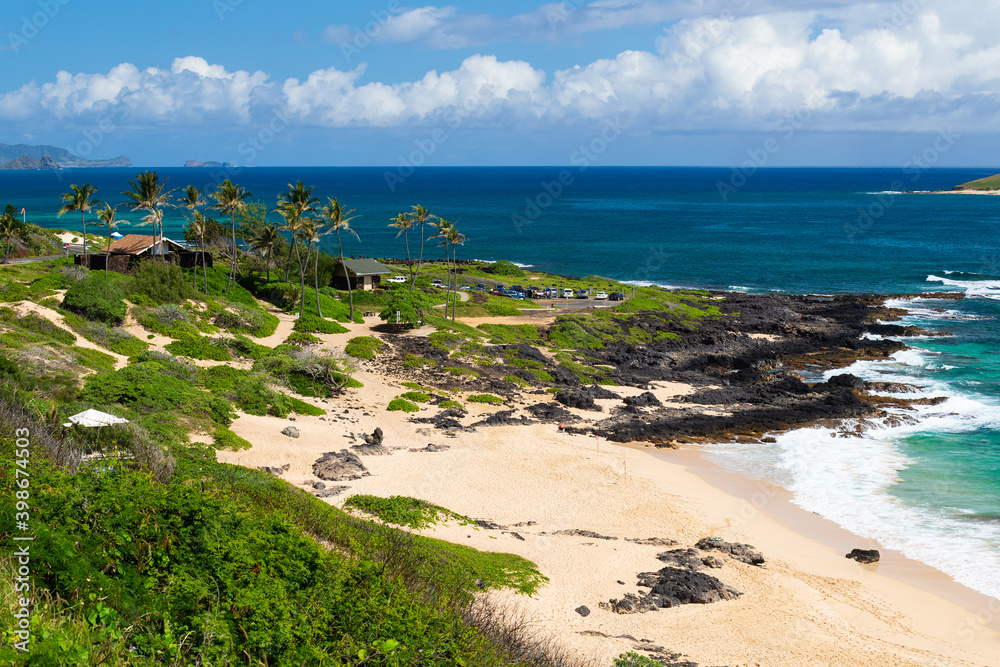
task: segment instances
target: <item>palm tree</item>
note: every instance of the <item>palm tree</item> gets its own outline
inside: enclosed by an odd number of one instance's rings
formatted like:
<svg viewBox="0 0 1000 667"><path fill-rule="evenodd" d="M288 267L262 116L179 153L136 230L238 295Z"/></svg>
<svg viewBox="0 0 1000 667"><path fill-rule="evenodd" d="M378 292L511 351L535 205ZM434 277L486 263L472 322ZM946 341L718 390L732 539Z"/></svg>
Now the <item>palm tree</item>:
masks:
<svg viewBox="0 0 1000 667"><path fill-rule="evenodd" d="M314 275L314 288L318 317L323 317L319 295L319 280L318 282L320 248L319 247L322 237L331 232L331 229L324 230L322 223L315 218L310 217L305 219L301 233L302 237L307 243L306 268L307 270L309 261L311 249L315 243L316 249L316 261Z"/></svg>
<svg viewBox="0 0 1000 667"><path fill-rule="evenodd" d="M302 216L295 207L287 202L282 202L276 210L285 222L279 229L291 233L291 240L286 267L286 277L285 281L287 284L291 263L291 254L294 249L300 270L300 299L304 300L304 276L302 260L300 253L298 241L302 237L304 228L308 219ZM300 303L300 311L302 310Z"/></svg>
<svg viewBox="0 0 1000 667"><path fill-rule="evenodd" d="M338 243L340 259L340 263L344 271L348 287L350 311L349 318L353 323L353 293L344 257L342 244L341 231L348 232L360 241L360 237L350 226L350 221L358 217L350 215L355 209L344 210L340 202L335 198L328 198L328 204L319 209L321 219L330 226L330 231L336 232Z"/></svg>
<svg viewBox="0 0 1000 667"><path fill-rule="evenodd" d="M451 273L450 254L448 251L448 232L453 226L452 222L439 217L437 221L429 223L439 232L430 239L441 239L437 246L446 248L446 262L448 278L448 290L446 294L445 314L447 318L448 305L450 305L452 284Z"/></svg>
<svg viewBox="0 0 1000 667"><path fill-rule="evenodd" d="M280 231L277 225L269 222L259 229L251 243L251 247L256 251L265 253L265 259L267 274L267 282L270 282L270 272L274 249L281 237Z"/></svg>
<svg viewBox="0 0 1000 667"><path fill-rule="evenodd" d="M412 283L413 277L413 271L408 242L408 231L414 227L414 222L406 213L399 213L388 226L399 230L396 236L403 235L406 246L407 258L407 264Z"/></svg>
<svg viewBox="0 0 1000 667"><path fill-rule="evenodd" d="M452 248L452 264L454 267L456 286L458 281L457 250L457 245L463 245L468 238L458 230L453 223L448 231L446 237ZM455 321L457 305L459 298L458 290L456 288L452 308L452 320Z"/></svg>
<svg viewBox="0 0 1000 667"><path fill-rule="evenodd" d="M290 246L286 264L285 282L288 282L290 270L292 250L296 250L298 256L296 245L297 239L296 235L301 225L301 220L306 213L312 210L315 204L319 203L319 198L312 196L313 186L307 187L301 181L297 181L296 185L288 184L289 191L278 195L279 202L277 211L286 221L285 231L291 231L292 242ZM291 216L282 212L282 208L291 212Z"/></svg>
<svg viewBox="0 0 1000 667"><path fill-rule="evenodd" d="M71 188L71 192L62 194L63 205L59 211L57 217L69 212L80 212L83 225L83 265L89 267L89 263L87 251L86 215L94 206L98 206L100 202L92 196L97 192L97 188L89 184L84 184L81 188L74 184Z"/></svg>
<svg viewBox="0 0 1000 667"><path fill-rule="evenodd" d="M205 245L206 223L205 217L202 213L195 211L189 225L189 230L192 236L197 238L201 249L203 269L205 280L205 290L206 296L209 292L209 288L206 253L204 249ZM196 271L197 267L195 267L195 281L196 279Z"/></svg>
<svg viewBox="0 0 1000 667"><path fill-rule="evenodd" d="M189 219L192 224L188 227L192 234L196 234L195 229L195 221L197 217L201 215L197 209L208 204L207 199L203 197L202 190L193 185L189 185L183 192L183 194L178 200L178 205L191 210L191 216ZM193 269L193 287L197 286L197 260ZM206 280L207 285L207 263L204 257L204 248L200 246L201 250ZM204 224L202 221L198 226L202 235L204 231Z"/></svg>
<svg viewBox="0 0 1000 667"><path fill-rule="evenodd" d="M112 243L112 234L121 222L116 218L117 208L106 203L103 208L97 210L97 216L101 225L108 228L108 244L106 250L105 276L107 279L110 257L110 250Z"/></svg>
<svg viewBox="0 0 1000 667"><path fill-rule="evenodd" d="M421 205L414 205L411 212L408 215L414 225L420 225L421 235L421 250L417 270L413 277L411 285L411 291L415 291L415 282L422 266L422 261L424 245L424 228L426 223L433 220L438 219L438 217L432 214L430 209L426 209Z"/></svg>
<svg viewBox="0 0 1000 667"><path fill-rule="evenodd" d="M20 225L17 217L16 210L12 205L8 204L2 215L0 215L0 235L4 240L5 250L2 264L8 263L10 243L13 236L18 232Z"/></svg>
<svg viewBox="0 0 1000 667"><path fill-rule="evenodd" d="M137 180L128 182L132 189L121 193L130 200L125 204L135 211L143 210L147 212L142 224L153 223L154 248L161 248L157 243L157 225L161 226L159 240L162 241L162 208L170 206L172 201L171 194L174 190L164 191L165 186L170 177L164 178L161 182L156 171L147 171L139 173ZM159 215L154 215L155 211L159 211Z"/></svg>
<svg viewBox="0 0 1000 667"><path fill-rule="evenodd" d="M228 295L235 277L237 257L236 237L235 233L236 229L235 217L238 212L246 211L246 202L252 195L242 187L232 183L230 179L226 179L211 196L218 202L212 207L224 214L231 214L231 228L232 250L231 264L229 278L227 285L226 294Z"/></svg>

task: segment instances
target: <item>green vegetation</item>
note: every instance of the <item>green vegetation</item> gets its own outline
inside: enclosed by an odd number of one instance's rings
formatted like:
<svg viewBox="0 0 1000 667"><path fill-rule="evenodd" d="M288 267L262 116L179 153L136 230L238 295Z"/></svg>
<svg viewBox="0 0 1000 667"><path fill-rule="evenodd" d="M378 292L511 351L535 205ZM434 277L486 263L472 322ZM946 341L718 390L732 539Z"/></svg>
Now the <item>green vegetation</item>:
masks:
<svg viewBox="0 0 1000 667"><path fill-rule="evenodd" d="M278 317L260 308L238 303L231 303L215 316L214 323L220 329L234 333L242 333L257 338L263 338L273 335L280 321Z"/></svg>
<svg viewBox="0 0 1000 667"><path fill-rule="evenodd" d="M458 519L463 525L475 523L469 519L444 508L419 499L402 496L394 496L387 498L361 494L351 496L345 500L344 506L354 508L376 517L384 522L416 529L427 528L447 519Z"/></svg>
<svg viewBox="0 0 1000 667"><path fill-rule="evenodd" d="M533 325L514 325L482 324L477 328L487 334L491 343L506 344L512 344L527 343L533 345L545 344L543 338L537 327Z"/></svg>
<svg viewBox="0 0 1000 667"><path fill-rule="evenodd" d="M406 354L404 358L404 367L409 368L420 368L427 365L431 365L432 362L425 358L418 355Z"/></svg>
<svg viewBox="0 0 1000 667"><path fill-rule="evenodd" d="M468 402L473 403L500 405L505 402L503 398L490 394L479 394L468 397Z"/></svg>
<svg viewBox="0 0 1000 667"><path fill-rule="evenodd" d="M621 654L615 658L613 667L663 667L661 662L631 651Z"/></svg>
<svg viewBox="0 0 1000 667"><path fill-rule="evenodd" d="M310 333L305 333L294 331L284 341L285 344L296 345L301 346L318 344L322 343L322 339Z"/></svg>
<svg viewBox="0 0 1000 667"><path fill-rule="evenodd" d="M523 388L530 386L530 383L520 377L507 375L503 379L508 382Z"/></svg>
<svg viewBox="0 0 1000 667"><path fill-rule="evenodd" d="M412 327L417 326L422 320L426 312L430 310L433 305L424 293L420 291L411 292L406 290L396 289L391 292L387 298L384 306L379 314L380 319L389 323L397 323Z"/></svg>
<svg viewBox="0 0 1000 667"><path fill-rule="evenodd" d="M110 326L116 326L123 323L127 314L127 307L125 301L125 292L118 277L105 278L102 274L96 273L89 275L83 280L69 287L63 299L63 307L89 320L103 323Z"/></svg>
<svg viewBox="0 0 1000 667"><path fill-rule="evenodd" d="M219 361L227 361L232 358L225 341L207 339L201 336L195 337L191 336L166 344L165 349L177 356L183 356L193 359Z"/></svg>
<svg viewBox="0 0 1000 667"><path fill-rule="evenodd" d="M34 313L28 313L19 317L12 308L0 307L0 324L9 327L14 327L70 346L76 342L76 335L56 325L49 320Z"/></svg>
<svg viewBox="0 0 1000 667"><path fill-rule="evenodd" d="M401 411L410 413L413 412L417 412L421 409L416 405L402 398L396 398L391 401L387 407L387 411Z"/></svg>
<svg viewBox="0 0 1000 667"><path fill-rule="evenodd" d="M442 368L442 370L454 376L472 377L473 378L482 376L481 374L475 370L463 367L453 366L446 366Z"/></svg>
<svg viewBox="0 0 1000 667"><path fill-rule="evenodd" d="M385 345L382 341L377 338L366 336L356 337L350 339L344 349L345 354L356 358L370 360L374 359Z"/></svg>
<svg viewBox="0 0 1000 667"><path fill-rule="evenodd" d="M525 275L524 271L519 267L511 262L505 260L501 260L483 268L488 272L499 276L516 277L524 277Z"/></svg>
<svg viewBox="0 0 1000 667"><path fill-rule="evenodd" d="M1000 174L995 175L975 180L958 185L953 188L955 190L1000 190Z"/></svg>
<svg viewBox="0 0 1000 667"><path fill-rule="evenodd" d="M201 331L197 325L192 322L192 316L188 310L178 305L168 304L149 308L137 308L134 316L141 326L151 332L177 340L200 337Z"/></svg>
<svg viewBox="0 0 1000 667"><path fill-rule="evenodd" d="M297 319L294 326L294 330L301 333L320 334L334 334L347 333L349 330L338 322L333 320L322 319L317 316L307 315Z"/></svg>
<svg viewBox="0 0 1000 667"><path fill-rule="evenodd" d="M441 402L438 406L440 409L445 410L451 409L465 411L466 409L460 402L453 400L448 399Z"/></svg>
<svg viewBox="0 0 1000 667"><path fill-rule="evenodd" d="M222 450L240 451L252 448L252 443L240 437L224 426L220 426L215 429L213 435L215 448Z"/></svg>
<svg viewBox="0 0 1000 667"><path fill-rule="evenodd" d="M112 352L129 357L137 355L148 349L148 343L137 338L124 330L110 327L100 322L92 322L70 312L64 312L64 321L74 332L93 343Z"/></svg>
<svg viewBox="0 0 1000 667"><path fill-rule="evenodd" d="M401 395L401 398L411 402L422 403L428 403L432 401L433 397L426 393L415 391L410 391Z"/></svg>

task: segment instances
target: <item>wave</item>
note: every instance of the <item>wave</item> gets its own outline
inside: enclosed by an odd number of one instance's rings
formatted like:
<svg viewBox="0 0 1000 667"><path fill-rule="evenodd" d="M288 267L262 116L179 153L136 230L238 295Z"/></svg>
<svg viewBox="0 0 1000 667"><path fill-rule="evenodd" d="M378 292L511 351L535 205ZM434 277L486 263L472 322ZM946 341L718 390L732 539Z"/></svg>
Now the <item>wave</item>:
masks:
<svg viewBox="0 0 1000 667"><path fill-rule="evenodd" d="M959 288L965 291L966 296L971 297L979 297L993 299L1000 299L1000 280L996 279L986 280L957 280L950 278L946 278L933 275L929 275L926 279L927 282L938 282L945 286L950 287Z"/></svg>
<svg viewBox="0 0 1000 667"><path fill-rule="evenodd" d="M724 465L773 482L792 492L794 504L832 520L861 537L878 541L882 545L941 570L962 584L995 598L1000 596L1000 521L965 508L912 506L892 493L906 469L921 463L903 452L903 439L918 434L959 434L1000 429L1000 405L959 389L943 379L940 373L951 368L941 362L942 354L930 350L911 348L894 353L888 361L859 361L846 368L826 371L822 379L847 372L869 381L886 381L918 387L916 394L883 392L879 395L907 398L946 397L939 405L914 406L914 410L897 412L912 418L893 425L870 428L860 437L843 437L837 429L816 427L777 434L773 444L757 443L751 445L736 443L709 446L709 456Z"/></svg>

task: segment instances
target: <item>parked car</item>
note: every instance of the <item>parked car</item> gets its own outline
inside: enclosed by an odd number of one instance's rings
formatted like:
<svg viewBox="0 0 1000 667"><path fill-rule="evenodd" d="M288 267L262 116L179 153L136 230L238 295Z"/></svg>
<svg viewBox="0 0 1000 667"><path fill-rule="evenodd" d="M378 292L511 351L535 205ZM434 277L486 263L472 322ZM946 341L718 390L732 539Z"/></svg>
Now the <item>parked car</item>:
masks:
<svg viewBox="0 0 1000 667"><path fill-rule="evenodd" d="M501 292L502 296L503 296L517 300L522 300L526 297L522 293L512 290L508 290Z"/></svg>
<svg viewBox="0 0 1000 667"><path fill-rule="evenodd" d="M589 298L589 293L587 289L581 289L577 292L576 297L579 299L585 299Z"/></svg>
<svg viewBox="0 0 1000 667"><path fill-rule="evenodd" d="M573 290L569 288L563 288L559 297L564 298L572 298L576 295Z"/></svg>
<svg viewBox="0 0 1000 667"><path fill-rule="evenodd" d="M545 289L543 293L543 297L547 299L555 299L558 295L558 291L554 288L549 287Z"/></svg>
<svg viewBox="0 0 1000 667"><path fill-rule="evenodd" d="M472 287L473 290L480 291L486 291L487 289L487 285L483 283L478 283L473 289Z"/></svg>
<svg viewBox="0 0 1000 667"><path fill-rule="evenodd" d="M625 299L625 295L620 292L614 292L609 295L609 300L614 301L622 301Z"/></svg>
<svg viewBox="0 0 1000 667"><path fill-rule="evenodd" d="M458 289L461 290L469 290L471 289L470 285L466 284L461 284Z"/></svg>
<svg viewBox="0 0 1000 667"><path fill-rule="evenodd" d="M607 293L603 291L599 291L593 296L597 300L606 300L609 298Z"/></svg>
<svg viewBox="0 0 1000 667"><path fill-rule="evenodd" d="M489 291L496 293L501 293L505 291L506 291L506 286L503 284L497 284Z"/></svg>
<svg viewBox="0 0 1000 667"><path fill-rule="evenodd" d="M435 279L431 281L431 285L438 287L443 287L444 285L443 281L439 279Z"/></svg>
<svg viewBox="0 0 1000 667"><path fill-rule="evenodd" d="M524 288L522 286L518 285L514 285L510 287L511 292L512 291L522 293L524 292Z"/></svg>
<svg viewBox="0 0 1000 667"><path fill-rule="evenodd" d="M404 283L408 282L408 277L400 275L398 276L393 276L388 278L386 282L391 283Z"/></svg>

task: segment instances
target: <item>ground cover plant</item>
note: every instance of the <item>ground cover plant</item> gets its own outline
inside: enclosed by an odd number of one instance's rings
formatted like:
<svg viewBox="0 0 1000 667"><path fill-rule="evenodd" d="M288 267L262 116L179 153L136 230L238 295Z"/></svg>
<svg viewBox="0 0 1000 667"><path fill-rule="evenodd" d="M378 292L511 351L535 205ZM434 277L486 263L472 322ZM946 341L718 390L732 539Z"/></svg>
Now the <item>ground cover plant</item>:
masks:
<svg viewBox="0 0 1000 667"><path fill-rule="evenodd" d="M356 358L370 360L375 358L380 352L385 345L385 343L377 338L369 336L362 336L350 339L345 347L345 354Z"/></svg>

